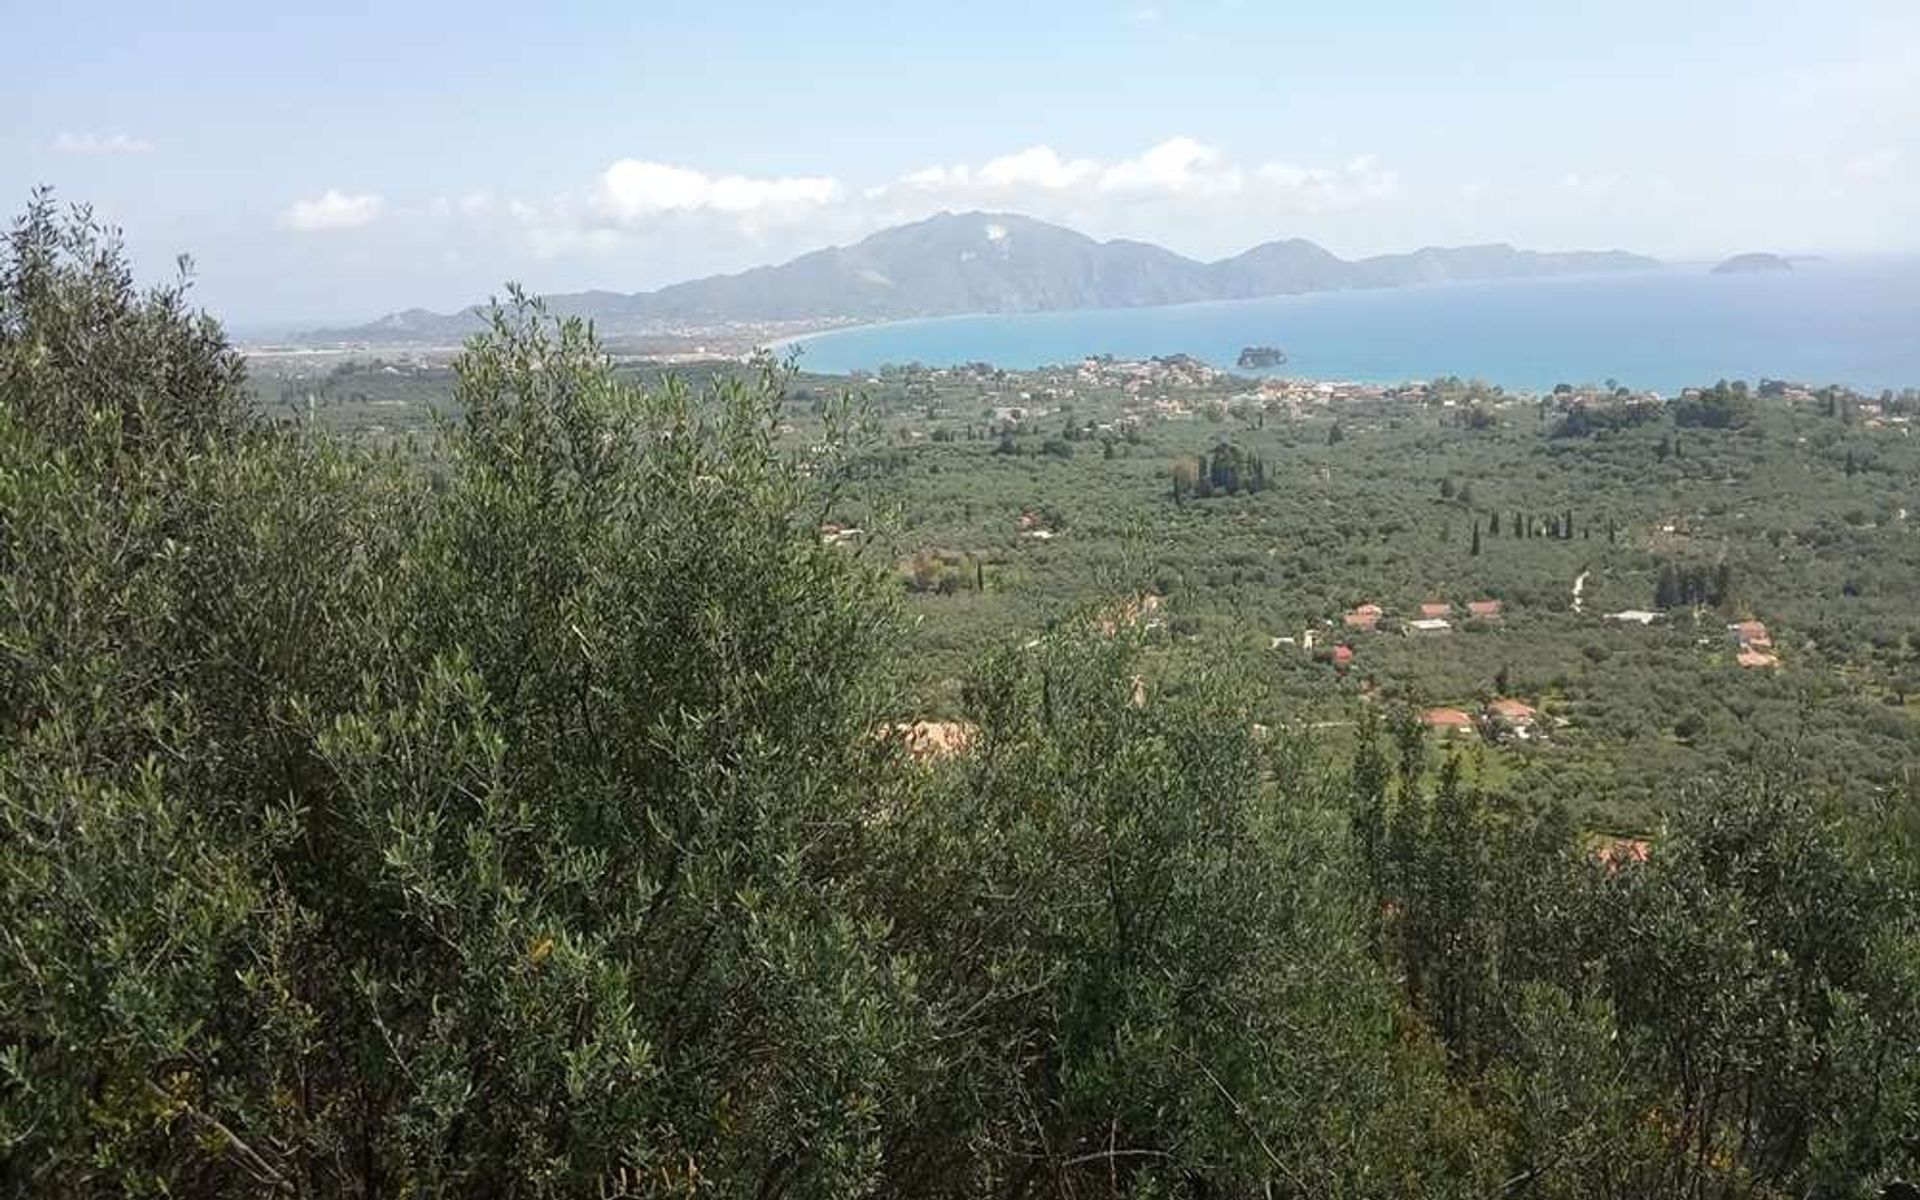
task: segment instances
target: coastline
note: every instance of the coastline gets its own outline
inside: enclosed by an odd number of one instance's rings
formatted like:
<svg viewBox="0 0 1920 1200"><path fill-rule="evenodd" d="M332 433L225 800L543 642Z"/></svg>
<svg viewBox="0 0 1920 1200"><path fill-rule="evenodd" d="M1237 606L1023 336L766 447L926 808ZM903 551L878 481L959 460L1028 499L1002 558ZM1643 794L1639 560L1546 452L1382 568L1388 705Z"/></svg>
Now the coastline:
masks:
<svg viewBox="0 0 1920 1200"><path fill-rule="evenodd" d="M1184 353L1236 374L1377 383L1456 376L1532 392L1615 379L1628 386L1670 392L1724 378L1833 382L1870 392L1920 386L1920 347L1906 331L1920 327L1920 260L1879 259L1863 262L1828 261L1797 272L1746 276L1715 275L1693 264L1641 271L1352 289L1164 306L905 318L845 325L781 339L778 351L802 350L801 369L826 374L867 373L886 363L949 366L984 360L1012 370L1067 365L1105 353L1127 361ZM1289 362L1267 370L1237 368L1237 353L1247 345L1276 345L1288 354Z"/></svg>
<svg viewBox="0 0 1920 1200"><path fill-rule="evenodd" d="M829 325L787 336L767 344L766 348L777 357L784 358L790 349L804 349L806 344L833 335L860 333L881 329L977 317L989 317L1009 315L981 313L977 314L953 314L945 316L912 317L851 322L846 324Z"/></svg>

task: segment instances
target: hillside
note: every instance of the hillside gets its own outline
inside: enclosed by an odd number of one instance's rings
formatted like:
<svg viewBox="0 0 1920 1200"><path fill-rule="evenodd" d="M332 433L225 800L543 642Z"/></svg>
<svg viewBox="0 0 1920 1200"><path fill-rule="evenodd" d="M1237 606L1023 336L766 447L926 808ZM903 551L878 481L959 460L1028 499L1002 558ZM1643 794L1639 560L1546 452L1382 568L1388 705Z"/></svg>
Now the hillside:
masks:
<svg viewBox="0 0 1920 1200"><path fill-rule="evenodd" d="M591 317L608 333L635 332L672 325L846 319L879 320L972 313L1005 313L1144 306L1348 289L1650 268L1655 260L1618 251L1541 253L1500 244L1423 250L1347 261L1302 238L1269 242L1222 261L1204 263L1147 243L1125 240L1100 242L1077 232L1021 215L950 212L874 234L851 246L820 249L783 264L680 283L649 293L586 292L548 297L554 311ZM307 333L305 341L389 343L456 340L480 329L477 307L447 315L411 309L356 327Z"/></svg>
<svg viewBox="0 0 1920 1200"><path fill-rule="evenodd" d="M1669 402L1597 388L1533 398L1454 378L1395 388L1225 379L1179 355L1012 374L991 367L887 370L850 422L827 381L714 363L686 373L611 362L588 331L515 302L448 367L334 364L326 380L395 441L333 435L340 408L302 385L267 412L217 322L136 281L113 232L40 196L0 252L0 912L0 1195L898 1198L902 1200L1899 1198L1920 1169L1920 847L1915 820L1911 602L1920 556L1901 505L1920 450L1895 421L1920 401L1720 383Z"/></svg>

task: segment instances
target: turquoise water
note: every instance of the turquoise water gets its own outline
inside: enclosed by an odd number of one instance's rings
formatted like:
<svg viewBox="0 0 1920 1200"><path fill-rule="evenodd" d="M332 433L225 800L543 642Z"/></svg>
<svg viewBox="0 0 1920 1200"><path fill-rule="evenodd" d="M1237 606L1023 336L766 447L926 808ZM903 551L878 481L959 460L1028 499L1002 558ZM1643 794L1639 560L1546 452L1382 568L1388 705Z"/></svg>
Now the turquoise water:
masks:
<svg viewBox="0 0 1920 1200"><path fill-rule="evenodd" d="M1104 352L1126 359L1183 352L1229 368L1244 345L1269 344L1285 349L1291 360L1274 372L1290 376L1389 383L1456 373L1522 390L1605 380L1666 391L1723 378L1777 378L1813 384L1840 383L1866 390L1920 386L1920 258L1862 262L1812 262L1775 274L1713 275L1703 267L1675 267L1642 273L1330 293L1168 307L946 318L863 327L805 338L800 362L808 370L843 373L914 361L934 366L981 360L1016 369L1071 362Z"/></svg>

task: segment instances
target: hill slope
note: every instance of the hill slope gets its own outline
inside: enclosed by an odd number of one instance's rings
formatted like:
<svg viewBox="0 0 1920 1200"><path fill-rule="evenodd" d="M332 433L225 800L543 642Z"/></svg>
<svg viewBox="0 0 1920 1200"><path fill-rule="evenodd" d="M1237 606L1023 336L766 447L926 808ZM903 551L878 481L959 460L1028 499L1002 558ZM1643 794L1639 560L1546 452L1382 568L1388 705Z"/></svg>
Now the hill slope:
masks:
<svg viewBox="0 0 1920 1200"><path fill-rule="evenodd" d="M548 297L556 312L589 316L611 332L711 323L848 319L875 320L944 315L1144 306L1357 288L1650 268L1656 260L1616 251L1544 254L1503 245L1443 248L1347 261L1302 238L1270 242L1218 262L1203 263L1151 244L1124 240L1100 242L1071 230L1021 215L951 212L876 233L851 246L820 249L780 265L685 282L647 293L587 292ZM381 342L455 340L479 329L477 307L442 316L412 308L351 329L316 331L303 340Z"/></svg>

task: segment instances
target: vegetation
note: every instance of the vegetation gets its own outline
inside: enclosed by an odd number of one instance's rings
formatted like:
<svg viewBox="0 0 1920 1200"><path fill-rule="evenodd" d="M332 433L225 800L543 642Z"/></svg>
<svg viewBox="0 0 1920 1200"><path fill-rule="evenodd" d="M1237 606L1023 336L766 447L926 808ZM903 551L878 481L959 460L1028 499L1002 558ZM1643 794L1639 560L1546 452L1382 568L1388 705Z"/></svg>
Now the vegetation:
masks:
<svg viewBox="0 0 1920 1200"><path fill-rule="evenodd" d="M1289 431L1283 485L1171 501L1162 447L1113 435L1103 455L1027 453L1045 434L967 414L964 438L924 444L980 473L1113 472L1167 520L1222 532L1195 560L1114 559L1098 604L1070 605L1037 568L995 558L965 586L915 591L882 539L822 539L827 521L942 485L910 437L823 396L798 402L774 367L653 383L613 369L586 328L515 296L458 360L448 411L425 441L353 441L252 411L241 362L177 287L138 292L110 238L41 198L9 237L0 272L0 1189L26 1195L1451 1196L1865 1196L1920 1167L1920 826L1908 793L1835 784L1803 763L1700 781L1647 852L1596 853L1563 806L1479 781L1471 758L1436 754L1410 711L1383 696L1335 753L1309 731L1271 733L1272 671L1217 640L1172 643L1137 596L1168 594L1180 629L1209 619L1181 571L1219 571L1216 590L1295 585L1240 549L1231 504L1308 505L1336 553L1352 527L1379 545L1374 514L1334 515L1301 481L1385 440L1379 416L1356 419L1347 450ZM964 745L934 754L897 735L930 695L910 616L992 599L1019 570L1057 620L1025 640L1002 628L950 697ZM1096 504L1035 484L1022 549L1116 530ZM1593 520L1542 493L1520 521L1562 536L1488 535L1479 565L1514 547L1570 555ZM1462 521L1522 503L1489 472L1441 502ZM1383 595L1409 576L1386 555L1371 561ZM1323 581L1293 603L1316 609L1338 592Z"/></svg>
<svg viewBox="0 0 1920 1200"><path fill-rule="evenodd" d="M848 381L801 377L812 398L785 404L783 445L813 444L817 398L851 382L868 395L880 440L865 449L830 521L866 530L865 547L903 567L914 625L897 672L921 716L957 717L968 672L997 645L1040 637L1065 614L1112 605L1131 588L1166 601L1144 649L1148 675L1178 671L1184 659L1225 656L1246 668L1252 719L1276 728L1309 727L1331 753L1349 753L1355 721L1382 702L1479 710L1495 698L1520 698L1543 713L1536 736L1476 745L1474 777L1509 795L1564 804L1584 826L1615 833L1651 833L1685 802L1672 784L1788 749L1813 780L1868 797L1909 797L1920 784L1920 629L1910 597L1920 582L1920 541L1914 537L1920 446L1906 433L1920 400L1897 393L1875 398L1768 383L1748 395L1744 423L1723 428L1678 423L1689 407L1739 395L1733 384L1669 399L1634 393L1612 380L1543 397L1510 396L1472 380L1346 391L1331 402L1311 385L1240 380L1176 363L1100 363L1034 372L903 367ZM1766 623L1781 662L1777 670L1740 668L1726 626L1753 618ZM1393 635L1428 602L1449 606L1452 636L1412 639ZM1377 633L1348 630L1342 614L1369 601L1387 610ZM1320 652L1345 642L1354 655L1344 672L1306 648L1309 634ZM1608 619L1637 609L1661 614L1650 626ZM1478 599L1501 602L1498 621L1466 611ZM1042 449L1056 437L1076 450L1069 460ZM1582 412L1591 424L1576 437L1562 431Z"/></svg>

